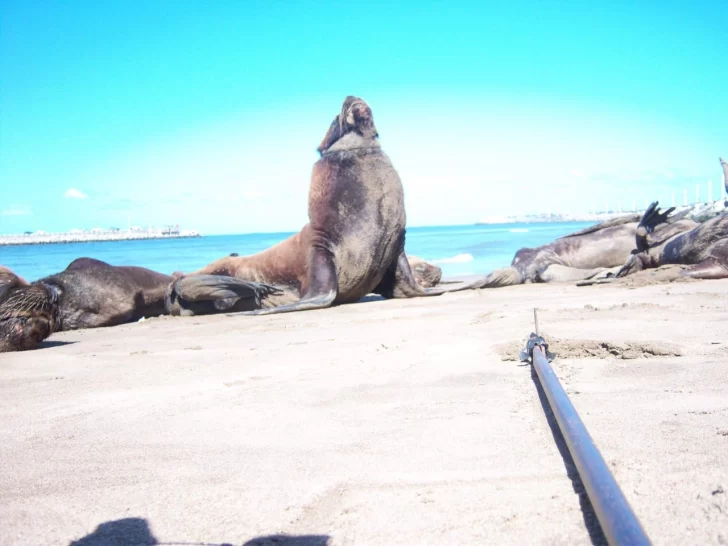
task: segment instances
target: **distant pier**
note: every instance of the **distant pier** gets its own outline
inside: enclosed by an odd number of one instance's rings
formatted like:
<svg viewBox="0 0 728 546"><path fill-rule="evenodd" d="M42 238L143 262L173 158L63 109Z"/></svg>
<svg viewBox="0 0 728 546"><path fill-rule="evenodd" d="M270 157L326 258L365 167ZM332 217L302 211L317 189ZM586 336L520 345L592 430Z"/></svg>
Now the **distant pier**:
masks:
<svg viewBox="0 0 728 546"><path fill-rule="evenodd" d="M53 244L97 242L119 241L153 239L165 239L201 237L200 233L190 230L181 231L177 228L169 227L168 228L150 229L133 228L125 230L111 229L73 230L69 232L51 233L42 231L28 232L22 234L0 235L0 246L21 245Z"/></svg>

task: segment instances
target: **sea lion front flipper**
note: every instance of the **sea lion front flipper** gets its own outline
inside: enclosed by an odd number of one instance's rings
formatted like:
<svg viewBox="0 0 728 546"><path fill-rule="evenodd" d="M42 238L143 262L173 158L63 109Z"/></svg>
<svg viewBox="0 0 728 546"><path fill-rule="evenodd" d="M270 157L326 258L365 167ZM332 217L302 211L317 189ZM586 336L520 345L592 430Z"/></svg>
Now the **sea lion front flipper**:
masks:
<svg viewBox="0 0 728 546"><path fill-rule="evenodd" d="M304 293L299 301L291 303L268 308L229 314L228 316L247 315L263 315L328 308L333 304L338 294L338 283L336 269L333 258L329 252L320 248L313 248L308 273L308 288Z"/></svg>
<svg viewBox="0 0 728 546"><path fill-rule="evenodd" d="M249 308L261 306L261 299L269 295L277 293L279 289L273 286L222 275L190 275L176 280L168 286L165 304L168 312L173 315L198 315L219 312L242 306Z"/></svg>

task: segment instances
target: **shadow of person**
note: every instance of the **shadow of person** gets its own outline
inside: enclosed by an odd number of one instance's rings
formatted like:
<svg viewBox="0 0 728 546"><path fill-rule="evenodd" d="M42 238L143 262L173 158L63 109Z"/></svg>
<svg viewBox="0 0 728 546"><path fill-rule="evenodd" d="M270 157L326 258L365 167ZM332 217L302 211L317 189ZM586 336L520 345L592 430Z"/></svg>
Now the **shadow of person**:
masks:
<svg viewBox="0 0 728 546"><path fill-rule="evenodd" d="M157 540L150 531L147 521L142 518L124 518L126 519L115 520L102 523L91 533L80 539L69 543L69 546L154 546L159 544Z"/></svg>
<svg viewBox="0 0 728 546"><path fill-rule="evenodd" d="M105 522L101 524L91 533L75 541L70 542L68 546L234 546L229 543L159 542L151 532L148 522L142 518L127 518ZM256 537L245 542L242 546L327 546L330 537L326 535L287 535L279 534Z"/></svg>

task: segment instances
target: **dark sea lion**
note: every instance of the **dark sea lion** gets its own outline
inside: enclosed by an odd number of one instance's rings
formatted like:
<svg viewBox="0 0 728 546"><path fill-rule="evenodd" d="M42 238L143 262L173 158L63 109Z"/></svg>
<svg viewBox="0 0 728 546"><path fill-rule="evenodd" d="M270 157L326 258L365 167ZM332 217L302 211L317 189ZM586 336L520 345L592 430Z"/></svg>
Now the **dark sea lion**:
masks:
<svg viewBox="0 0 728 546"><path fill-rule="evenodd" d="M168 288L175 278L145 268L132 266L116 266L91 258L76 259L62 272L40 279L30 284L6 268L0 268L0 352L32 349L54 332L60 331L111 326L167 314ZM232 299L243 302L247 298L258 298L274 289L232 278L226 287L216 282L217 291L211 295L225 308L224 304ZM203 278L189 291L184 283L180 284L176 295L191 306L200 305L199 301L208 295L199 295L197 288Z"/></svg>
<svg viewBox="0 0 728 546"><path fill-rule="evenodd" d="M483 288L494 288L525 283L546 282L572 282L614 274L625 262L635 250L635 239L639 226L640 214L630 214L609 220L559 238L551 243L535 248L523 248L516 252L510 267L496 270L486 278ZM651 239L662 233L672 234L688 230L698 224L689 220L680 220L673 223L660 225L655 233L650 233ZM650 244L646 238L644 244Z"/></svg>
<svg viewBox="0 0 728 546"><path fill-rule="evenodd" d="M726 194L728 197L728 164L722 157L718 157L721 164L723 173L723 178L724 186L726 190Z"/></svg>
<svg viewBox="0 0 728 546"><path fill-rule="evenodd" d="M252 306L247 314L265 314L326 308L333 305L356 302L368 294L375 293L388 298L405 298L435 295L477 287L474 283L446 288L424 288L416 282L404 251L406 218L402 183L389 158L381 148L371 109L365 100L349 95L343 103L340 114L335 117L319 147L320 158L314 166L309 193L309 223L298 233L260 253L245 257L225 257L181 279L194 279L195 275L229 276L268 284L279 288L279 292L263 298L260 305ZM173 313L186 311L172 308Z"/></svg>
<svg viewBox="0 0 728 546"><path fill-rule="evenodd" d="M59 309L57 303L57 294L52 290L42 285L32 285L7 268L0 266L0 352L20 351L32 349L49 336L55 331L59 322Z"/></svg>
<svg viewBox="0 0 728 546"><path fill-rule="evenodd" d="M645 269L650 269L672 264L690 266L679 271L679 276L697 279L715 279L728 278L728 214L724 213L702 223L696 225L690 230L676 233L663 232L659 239L647 245L640 239L651 233L657 233L653 212L648 209L640 223L636 245L644 250L631 256L617 273L616 277L623 277Z"/></svg>

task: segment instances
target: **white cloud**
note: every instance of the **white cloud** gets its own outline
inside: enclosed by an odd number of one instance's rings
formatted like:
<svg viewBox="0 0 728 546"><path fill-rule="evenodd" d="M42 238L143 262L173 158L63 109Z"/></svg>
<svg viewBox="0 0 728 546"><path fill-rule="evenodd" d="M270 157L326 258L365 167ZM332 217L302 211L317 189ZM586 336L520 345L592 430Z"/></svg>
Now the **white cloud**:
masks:
<svg viewBox="0 0 728 546"><path fill-rule="evenodd" d="M66 198L79 199L85 199L89 196L85 194L79 190L74 188L69 188L64 194L65 199Z"/></svg>
<svg viewBox="0 0 728 546"><path fill-rule="evenodd" d="M0 211L0 216L23 216L32 215L31 207L22 205L10 205L10 206Z"/></svg>

